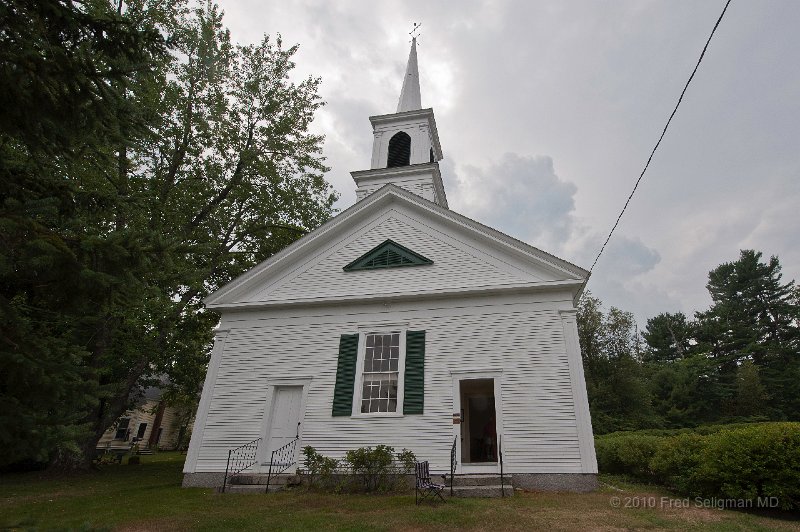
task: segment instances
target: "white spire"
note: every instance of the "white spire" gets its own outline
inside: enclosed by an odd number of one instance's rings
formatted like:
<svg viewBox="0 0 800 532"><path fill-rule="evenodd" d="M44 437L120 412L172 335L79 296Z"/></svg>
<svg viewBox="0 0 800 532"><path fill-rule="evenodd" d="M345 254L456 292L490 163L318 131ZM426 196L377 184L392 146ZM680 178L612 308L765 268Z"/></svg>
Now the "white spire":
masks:
<svg viewBox="0 0 800 532"><path fill-rule="evenodd" d="M417 56L416 47L416 36L412 40L412 44L402 88L397 109L397 113L422 109L421 102Z"/></svg>

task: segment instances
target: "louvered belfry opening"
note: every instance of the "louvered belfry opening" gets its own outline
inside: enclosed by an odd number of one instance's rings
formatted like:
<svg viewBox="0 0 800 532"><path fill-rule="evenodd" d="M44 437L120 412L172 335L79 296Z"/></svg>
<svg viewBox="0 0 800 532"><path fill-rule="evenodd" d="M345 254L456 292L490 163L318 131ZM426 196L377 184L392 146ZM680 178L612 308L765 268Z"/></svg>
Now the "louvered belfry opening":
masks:
<svg viewBox="0 0 800 532"><path fill-rule="evenodd" d="M411 138L407 133L400 131L393 136L389 141L387 167L395 167L406 166L410 164Z"/></svg>

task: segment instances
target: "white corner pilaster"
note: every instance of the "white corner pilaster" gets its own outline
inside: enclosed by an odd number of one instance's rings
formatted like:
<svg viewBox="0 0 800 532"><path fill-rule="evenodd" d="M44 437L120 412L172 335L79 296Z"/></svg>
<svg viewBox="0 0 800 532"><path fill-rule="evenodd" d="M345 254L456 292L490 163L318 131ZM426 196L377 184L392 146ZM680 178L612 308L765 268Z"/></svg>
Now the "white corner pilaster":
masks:
<svg viewBox="0 0 800 532"><path fill-rule="evenodd" d="M577 309L568 309L558 311L561 318L568 360L573 400L575 410L581 460L581 472L586 473L594 473L598 472L590 414L578 334L576 315Z"/></svg>
<svg viewBox="0 0 800 532"><path fill-rule="evenodd" d="M371 168L374 169L380 168L386 164L381 165L381 155L383 140L384 132L380 131L373 131L373 148L372 153Z"/></svg>
<svg viewBox="0 0 800 532"><path fill-rule="evenodd" d="M184 473L196 473L196 465L202 443L206 421L211 402L225 343L229 333L229 329L218 329L215 333L214 344L197 412L195 418L194 425L184 467Z"/></svg>

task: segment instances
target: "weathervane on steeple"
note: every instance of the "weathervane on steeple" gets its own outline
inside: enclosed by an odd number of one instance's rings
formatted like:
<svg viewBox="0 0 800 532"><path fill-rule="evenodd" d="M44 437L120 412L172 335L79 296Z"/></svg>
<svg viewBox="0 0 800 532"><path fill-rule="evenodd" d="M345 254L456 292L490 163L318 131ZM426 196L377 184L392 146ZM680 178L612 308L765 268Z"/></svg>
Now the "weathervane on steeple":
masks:
<svg viewBox="0 0 800 532"><path fill-rule="evenodd" d="M412 36L412 39L416 39L419 36L417 32L418 32L420 27L421 27L421 23L418 23L414 22L412 31L408 34Z"/></svg>
<svg viewBox="0 0 800 532"><path fill-rule="evenodd" d="M419 79L419 74L417 62L417 50L416 52L418 32L421 24L414 22L412 31L408 33L412 36L411 47L407 67L399 100L397 110L398 113L408 111L422 109L421 103Z"/></svg>

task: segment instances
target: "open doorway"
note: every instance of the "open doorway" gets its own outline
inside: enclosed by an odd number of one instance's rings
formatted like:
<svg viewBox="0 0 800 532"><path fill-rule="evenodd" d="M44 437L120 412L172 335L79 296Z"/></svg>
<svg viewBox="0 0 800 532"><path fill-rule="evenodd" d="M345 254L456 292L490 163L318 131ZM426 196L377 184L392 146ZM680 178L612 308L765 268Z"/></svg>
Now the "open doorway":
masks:
<svg viewBox="0 0 800 532"><path fill-rule="evenodd" d="M494 384L494 379L486 378L482 379L475 379L459 380L461 412L461 463L497 463L497 429Z"/></svg>

